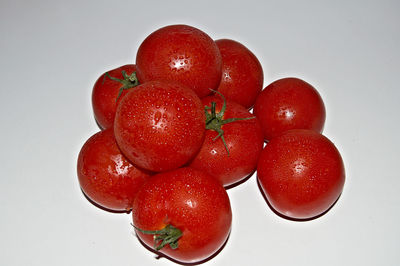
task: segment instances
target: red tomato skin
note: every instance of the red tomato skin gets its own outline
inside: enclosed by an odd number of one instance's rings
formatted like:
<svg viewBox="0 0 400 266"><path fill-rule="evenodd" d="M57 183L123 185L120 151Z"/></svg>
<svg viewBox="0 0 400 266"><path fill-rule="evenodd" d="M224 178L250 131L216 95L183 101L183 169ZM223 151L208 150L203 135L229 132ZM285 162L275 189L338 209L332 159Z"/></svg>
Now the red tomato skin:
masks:
<svg viewBox="0 0 400 266"><path fill-rule="evenodd" d="M310 219L323 213L329 209L335 202L342 192L345 181L345 174L344 165L340 153L331 141L321 134L311 130L296 129L290 130L277 137L271 139L261 153L257 169L258 180L268 201L275 210L284 216L295 219Z"/></svg>
<svg viewBox="0 0 400 266"><path fill-rule="evenodd" d="M82 147L78 157L77 169L78 179L82 190L88 198L104 208L115 211L127 211L132 208L133 200L139 189L150 176L148 172L139 169L130 163L121 153L116 143L112 128L98 132L88 139Z"/></svg>
<svg viewBox="0 0 400 266"><path fill-rule="evenodd" d="M218 89L227 99L230 99L240 104L249 109L254 105L257 96L261 91L263 87L264 76L262 67L256 56L246 47L242 44L236 41L228 39L221 39L215 41L220 51L222 58L222 77Z"/></svg>
<svg viewBox="0 0 400 266"><path fill-rule="evenodd" d="M96 81L92 91L92 105L95 118L97 122L101 129L112 128L114 120L117 106L120 100L126 94L128 90L124 90L118 99L119 89L123 86L120 82L114 81L109 78L105 77L105 72ZM136 71L136 66L133 64L128 64L109 71L108 72L111 77L114 77L119 79L123 79L122 71L125 71L129 75Z"/></svg>
<svg viewBox="0 0 400 266"><path fill-rule="evenodd" d="M125 95L117 109L114 127L117 143L124 154L136 165L140 167L151 171L158 172L170 170L177 168L185 164L197 153L201 146L204 139L205 127L205 116L202 103L199 97L191 90L176 83L153 81L139 85L132 91Z"/></svg>
<svg viewBox="0 0 400 266"><path fill-rule="evenodd" d="M309 129L321 133L325 122L326 113L323 101L317 90L312 86L306 82L300 79L291 77L277 80L269 85L258 95L254 108L254 113L260 121L264 134L264 138L268 140L290 129Z"/></svg>
<svg viewBox="0 0 400 266"><path fill-rule="evenodd" d="M232 220L232 213L229 198L223 186L214 178L200 171L186 167L158 174L152 177L142 188L135 199L132 212L134 225L143 230L162 230L166 225L170 224L182 231L183 235L178 241L178 249L171 249L169 245L161 249L160 252L175 260L186 263L192 263L201 261L209 257L219 250L228 238L230 232ZM154 244L154 240L152 235L144 234L136 230L138 236L148 247L153 248Z"/></svg>
<svg viewBox="0 0 400 266"><path fill-rule="evenodd" d="M218 133L213 130L206 130L205 140L199 152L190 164L190 167L203 171L216 178L226 187L234 184L242 180L251 174L256 168L259 156L263 148L264 139L259 121L244 107L231 100L226 100L226 110L222 119L237 118L241 118L254 117L254 119L237 121L223 125L224 136L229 152L229 156L221 138L214 140ZM211 106L211 101L216 103L216 111L219 112L223 104L223 100L218 96L209 96L202 99L203 106Z"/></svg>
<svg viewBox="0 0 400 266"><path fill-rule="evenodd" d="M221 55L215 42L204 32L196 28L186 25L171 25L159 29L150 34L139 47L136 58L137 72L138 79L142 83L154 80L165 80L179 82L195 91L199 97L203 97L211 93L211 89L215 90L218 86L221 78L221 72L222 62Z"/></svg>

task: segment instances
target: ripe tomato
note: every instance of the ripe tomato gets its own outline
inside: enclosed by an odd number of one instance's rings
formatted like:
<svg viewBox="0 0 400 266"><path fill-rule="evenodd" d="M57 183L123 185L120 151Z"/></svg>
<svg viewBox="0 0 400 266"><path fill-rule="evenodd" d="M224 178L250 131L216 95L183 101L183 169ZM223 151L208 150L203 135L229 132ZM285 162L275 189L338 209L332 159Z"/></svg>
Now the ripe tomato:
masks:
<svg viewBox="0 0 400 266"><path fill-rule="evenodd" d="M329 139L317 132L310 130L295 129L286 132L281 135L270 140L260 155L257 171L258 180L267 199L273 208L278 212L285 216L296 219L310 219L323 213L329 209L341 194L345 180L345 175L343 162L340 154L335 146Z"/></svg>
<svg viewBox="0 0 400 266"><path fill-rule="evenodd" d="M101 75L97 80L92 91L92 104L95 118L99 126L103 129L112 127L114 120L116 108L121 98L126 94L127 90L139 84L138 83L135 72L136 70L136 65L130 64L116 68Z"/></svg>
<svg viewBox="0 0 400 266"><path fill-rule="evenodd" d="M202 101L204 106L211 107L215 102L215 118L206 123L206 131L205 140L199 152L189 166L205 172L217 178L224 186L228 186L238 182L250 175L256 168L259 155L263 147L263 136L260 124L256 118L244 107L230 100L226 100L226 105L224 108L224 99L217 95L203 98ZM218 137L219 132L212 128L216 126L224 132L220 140ZM207 109L211 119L212 108ZM236 119L250 119L248 120L228 121Z"/></svg>
<svg viewBox="0 0 400 266"><path fill-rule="evenodd" d="M257 96L263 88L263 70L259 61L253 53L246 47L240 43L233 40L225 39L221 39L215 41L220 51L222 58L222 78L218 88L218 91L222 93L227 99L230 99L242 105L247 108L252 108Z"/></svg>
<svg viewBox="0 0 400 266"><path fill-rule="evenodd" d="M297 78L284 78L274 82L269 85L258 95L254 108L254 113L260 121L264 134L264 138L267 140L279 135L285 131L292 129L310 129L321 133L325 122L325 107L322 99L316 89L306 82Z"/></svg>
<svg viewBox="0 0 400 266"><path fill-rule="evenodd" d="M131 164L121 153L116 143L112 129L106 129L95 134L85 142L78 156L77 170L79 182L82 190L88 198L104 208L116 211L127 211L132 208L133 200L137 192L146 180L150 177L149 173L139 169Z"/></svg>
<svg viewBox="0 0 400 266"><path fill-rule="evenodd" d="M216 89L221 79L221 68L222 62L220 53L216 44L206 33L196 28L185 25L170 25L157 30L149 35L140 46L137 52L136 62L137 68L137 75L141 83L154 80L168 80L182 83L195 91L199 97L203 97L211 93L210 89Z"/></svg>
<svg viewBox="0 0 400 266"><path fill-rule="evenodd" d="M180 168L175 170L155 175L144 185L137 195L132 209L133 221L138 237L148 246L157 250L175 260L186 263L192 263L201 261L211 256L222 247L229 235L232 221L232 215L229 198L223 186L214 178L200 171L189 168Z"/></svg>
<svg viewBox="0 0 400 266"><path fill-rule="evenodd" d="M121 101L117 109L114 125L114 130L117 142L122 151L135 165L156 172L169 170L180 167L191 159L200 148L204 139L205 125L205 116L202 103L199 97L191 90L176 83L152 81L140 85L126 95Z"/></svg>

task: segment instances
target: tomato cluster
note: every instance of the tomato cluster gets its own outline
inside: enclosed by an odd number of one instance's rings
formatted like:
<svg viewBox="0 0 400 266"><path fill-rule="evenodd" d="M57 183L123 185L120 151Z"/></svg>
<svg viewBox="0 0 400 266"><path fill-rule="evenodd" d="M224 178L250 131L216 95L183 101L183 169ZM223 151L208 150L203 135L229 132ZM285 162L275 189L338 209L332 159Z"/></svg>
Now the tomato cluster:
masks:
<svg viewBox="0 0 400 266"><path fill-rule="evenodd" d="M330 140L321 134L325 121L325 108L322 98L314 87L301 79L292 77L281 79L273 82L263 89L264 76L262 66L254 54L241 43L228 39L214 40L203 31L187 25L170 25L154 31L142 43L138 49L135 64L125 65L102 74L94 85L92 92L92 102L95 119L101 130L88 139L79 153L77 166L79 183L84 194L90 201L107 210L132 213L133 226L140 241L144 244L174 261L182 263L197 263L207 259L220 250L229 237L232 221L232 212L229 198L226 190L245 181L256 171L260 189L274 211L286 218L305 220L317 217L325 212L335 203L343 189L345 178L343 161L337 149Z"/></svg>

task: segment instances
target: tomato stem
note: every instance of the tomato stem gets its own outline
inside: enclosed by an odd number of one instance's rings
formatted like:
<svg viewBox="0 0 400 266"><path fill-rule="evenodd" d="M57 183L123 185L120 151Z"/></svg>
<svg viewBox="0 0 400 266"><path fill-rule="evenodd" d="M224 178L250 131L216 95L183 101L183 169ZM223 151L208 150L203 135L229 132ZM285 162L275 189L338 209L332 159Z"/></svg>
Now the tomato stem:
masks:
<svg viewBox="0 0 400 266"><path fill-rule="evenodd" d="M126 71L124 70L121 71L123 78L124 79L121 79L110 76L108 72L107 71L104 75L103 82L104 84L105 79L108 78L114 81L121 83L122 85L119 90L118 96L117 96L116 100L117 102L121 95L124 90L127 90L136 86L139 85L139 82L136 75L136 72L134 72L130 75L127 75Z"/></svg>
<svg viewBox="0 0 400 266"><path fill-rule="evenodd" d="M226 143L224 136L224 132L222 128L223 125L233 122L237 121L253 119L256 117L239 118L235 118L223 119L224 114L226 110L226 100L224 96L219 91L211 90L214 92L218 94L219 94L223 101L223 105L219 113L216 112L216 102L211 102L211 107L209 106L205 106L206 124L206 129L209 130L213 130L217 132L219 134L212 140L214 141L218 139L219 138L221 138L229 157L229 150ZM211 109L211 113L209 112Z"/></svg>
<svg viewBox="0 0 400 266"><path fill-rule="evenodd" d="M158 251L167 245L171 246L169 247L173 249L179 248L178 247L178 241L182 234L181 230L169 224L162 229L160 230L143 230L137 227L132 224L133 227L140 232L145 234L149 234L153 235L154 241L154 248Z"/></svg>

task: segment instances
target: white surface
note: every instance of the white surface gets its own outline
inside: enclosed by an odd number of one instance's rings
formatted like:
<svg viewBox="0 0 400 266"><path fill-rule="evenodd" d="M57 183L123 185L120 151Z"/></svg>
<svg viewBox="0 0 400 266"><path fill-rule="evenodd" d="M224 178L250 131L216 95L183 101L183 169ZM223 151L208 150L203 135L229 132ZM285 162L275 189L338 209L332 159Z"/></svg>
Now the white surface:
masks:
<svg viewBox="0 0 400 266"><path fill-rule="evenodd" d="M231 38L240 41L253 51L262 63L265 73L265 86L280 77L297 76L313 84L321 94L327 107L327 118L324 133L337 145L345 161L347 178L343 194L332 210L318 219L306 222L288 221L274 214L266 204L257 186L255 176L242 185L229 190L234 217L231 237L222 252L203 265L400 265L400 207L398 163L400 158L399 123L400 15L400 3L395 1L162 1L14 1L0 1L0 70L1 76L0 99L1 148L0 211L0 265L174 265L170 260L158 259L138 242L132 231L129 215L108 213L93 206L81 194L76 175L76 161L79 150L84 141L98 130L93 117L90 100L91 88L98 75L109 69L134 61L138 45L153 30L169 24L183 23L198 27L214 38Z"/></svg>

